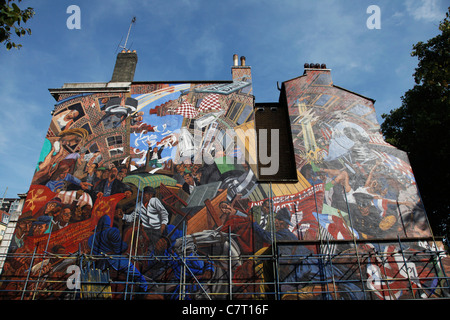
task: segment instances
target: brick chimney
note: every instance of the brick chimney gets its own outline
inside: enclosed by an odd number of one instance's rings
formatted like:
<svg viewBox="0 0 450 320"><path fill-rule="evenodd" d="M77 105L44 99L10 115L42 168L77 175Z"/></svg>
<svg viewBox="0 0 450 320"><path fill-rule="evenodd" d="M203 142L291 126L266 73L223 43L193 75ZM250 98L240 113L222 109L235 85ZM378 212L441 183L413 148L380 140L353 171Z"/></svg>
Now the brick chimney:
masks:
<svg viewBox="0 0 450 320"><path fill-rule="evenodd" d="M243 80L248 82L252 82L251 68L250 66L246 66L246 58L242 55L239 60L238 54L234 54L233 57L233 65L231 68L232 78L234 81ZM240 59L240 65L238 65L239 61Z"/></svg>
<svg viewBox="0 0 450 320"><path fill-rule="evenodd" d="M132 82L134 77L136 65L138 60L136 51L127 50L122 50L117 56L115 66L112 77L111 82Z"/></svg>
<svg viewBox="0 0 450 320"><path fill-rule="evenodd" d="M308 75L312 78L314 78L314 84L316 85L325 86L329 86L333 85L333 83L331 75L331 69L327 68L326 64L322 63L323 64L317 63L305 63L304 66L304 75Z"/></svg>

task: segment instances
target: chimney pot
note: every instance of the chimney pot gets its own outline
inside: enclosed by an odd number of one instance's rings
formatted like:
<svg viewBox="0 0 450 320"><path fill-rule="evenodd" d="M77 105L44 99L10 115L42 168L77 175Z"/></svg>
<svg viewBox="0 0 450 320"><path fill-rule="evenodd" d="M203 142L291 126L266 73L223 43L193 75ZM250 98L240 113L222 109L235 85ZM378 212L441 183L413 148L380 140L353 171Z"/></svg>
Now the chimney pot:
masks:
<svg viewBox="0 0 450 320"><path fill-rule="evenodd" d="M238 65L238 56L239 55L235 54L233 56L233 64L236 68Z"/></svg>
<svg viewBox="0 0 450 320"><path fill-rule="evenodd" d="M245 59L246 60L245 56L241 56L240 61L241 59L241 66L245 66L245 61L246 63Z"/></svg>

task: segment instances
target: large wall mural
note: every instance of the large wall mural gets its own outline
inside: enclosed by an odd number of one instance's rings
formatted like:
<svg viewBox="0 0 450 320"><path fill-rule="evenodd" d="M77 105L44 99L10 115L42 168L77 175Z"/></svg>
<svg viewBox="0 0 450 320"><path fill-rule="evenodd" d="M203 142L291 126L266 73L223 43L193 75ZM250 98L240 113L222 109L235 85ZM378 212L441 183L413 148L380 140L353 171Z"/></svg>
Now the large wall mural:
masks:
<svg viewBox="0 0 450 320"><path fill-rule="evenodd" d="M428 239L431 235L412 172L405 155L384 142L379 132L372 101L332 85L330 73L322 69L283 83L282 89L289 112L297 166L298 183L258 183L255 168L255 146L244 139L254 137L254 102L249 74L232 82L170 83L135 83L127 93L92 93L63 97L57 102L21 216L2 272L0 294L3 299L136 299L227 299L231 296L238 299L389 299L443 296L442 275L448 265L447 257L436 254L431 262L423 252L439 252L434 241L414 241L418 237Z"/></svg>
<svg viewBox="0 0 450 320"><path fill-rule="evenodd" d="M282 91L289 113L296 160L300 175L306 179L315 191L313 209L305 212L304 205L289 209L291 217L289 230L300 239L318 240L323 243L311 251L319 254L310 260L311 266L305 267L299 258L286 258L286 262L281 263L288 272L282 273L286 282L297 282L301 285L285 284L281 286L286 293L285 298L301 299L307 296L325 299L390 299L423 298L447 295L438 286L439 281L448 290L447 280L439 280L439 275L448 273L448 257L418 257L422 252L438 251L436 242L423 240L432 236L420 195L406 154L386 143L380 132L372 100L334 85L329 69L308 69L303 76L284 82ZM287 246L281 248L305 256L309 255L301 246ZM322 280L322 284L310 284L319 274ZM342 280L359 279L360 283ZM338 241L333 240L350 240L354 243ZM344 274L355 273L349 278ZM427 261L434 261L432 265L427 265ZM406 257L399 252L407 252Z"/></svg>

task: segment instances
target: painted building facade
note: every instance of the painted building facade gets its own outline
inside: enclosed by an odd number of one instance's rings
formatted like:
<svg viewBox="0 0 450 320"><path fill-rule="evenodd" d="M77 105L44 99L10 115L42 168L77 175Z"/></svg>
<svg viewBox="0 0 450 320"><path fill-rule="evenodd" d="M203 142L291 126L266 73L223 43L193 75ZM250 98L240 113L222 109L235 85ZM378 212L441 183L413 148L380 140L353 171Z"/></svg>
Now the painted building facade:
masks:
<svg viewBox="0 0 450 320"><path fill-rule="evenodd" d="M329 70L323 65L306 65L302 76L281 83L279 102L269 105L254 103L251 69L235 56L231 81L144 82L130 81L129 73L122 78L118 69L109 83L69 84L51 91L56 103L36 169L1 275L0 295L2 299L222 299L342 299L361 300L439 298L448 296L449 261L440 242L433 237L406 154L386 143L379 130L373 100L334 85ZM285 115L290 127L278 124L277 133L263 149L268 119L275 119L275 115ZM290 160L295 169L280 179L261 178L264 165L275 165L275 176ZM135 52L121 52L117 58L134 58ZM284 147L287 139L292 148Z"/></svg>

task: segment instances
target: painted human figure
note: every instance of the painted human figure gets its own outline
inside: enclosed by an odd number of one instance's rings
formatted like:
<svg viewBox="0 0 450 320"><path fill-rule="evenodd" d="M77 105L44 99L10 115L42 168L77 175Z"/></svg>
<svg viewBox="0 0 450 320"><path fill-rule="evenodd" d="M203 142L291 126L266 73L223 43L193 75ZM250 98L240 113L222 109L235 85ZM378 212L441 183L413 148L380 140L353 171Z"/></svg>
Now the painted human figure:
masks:
<svg viewBox="0 0 450 320"><path fill-rule="evenodd" d="M113 256L98 261L96 266L101 269L106 269L110 267L119 272L128 273L131 278L136 278L139 283L139 287L143 292L147 291L148 287L147 281L135 266L131 263L126 255L121 255L128 249L128 244L122 240L119 229L112 227L111 218L107 215L103 215L99 220L94 234L88 239L88 244L94 255L105 255Z"/></svg>

